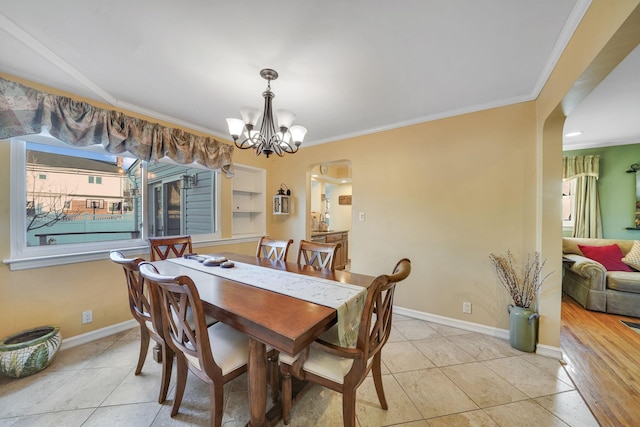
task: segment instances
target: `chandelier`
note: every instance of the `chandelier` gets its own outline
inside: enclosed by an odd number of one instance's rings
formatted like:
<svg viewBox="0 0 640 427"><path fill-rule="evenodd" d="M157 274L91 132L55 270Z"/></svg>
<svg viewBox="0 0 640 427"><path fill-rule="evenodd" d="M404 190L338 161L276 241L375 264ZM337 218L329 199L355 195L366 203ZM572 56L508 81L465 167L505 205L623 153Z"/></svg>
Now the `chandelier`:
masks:
<svg viewBox="0 0 640 427"><path fill-rule="evenodd" d="M274 153L281 157L286 153L292 154L297 152L307 132L305 127L297 125L291 126L295 118L294 114L285 110L277 110L278 126L278 132L274 123L272 109L272 100L275 96L270 87L270 81L278 79L278 73L272 69L262 69L259 75L268 81L267 88L262 94L265 100L261 126L259 130L254 129L260 116L260 112L257 108L245 107L241 108L242 119L230 118L226 119L230 133L236 146L241 149L253 149L256 155L264 154L267 158Z"/></svg>

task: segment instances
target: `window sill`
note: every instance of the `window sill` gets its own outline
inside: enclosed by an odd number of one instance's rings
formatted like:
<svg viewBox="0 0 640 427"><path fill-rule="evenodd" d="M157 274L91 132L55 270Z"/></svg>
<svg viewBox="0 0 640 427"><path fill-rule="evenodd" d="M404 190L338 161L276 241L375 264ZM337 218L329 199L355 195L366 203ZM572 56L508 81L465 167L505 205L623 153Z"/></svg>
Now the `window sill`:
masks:
<svg viewBox="0 0 640 427"><path fill-rule="evenodd" d="M51 254L36 256L14 257L2 260L3 263L9 265L10 270L14 271L31 269L93 261L108 260L110 250L120 250L127 256L139 256L146 257L148 253L149 249L148 245L137 242L133 245L115 245L111 248L79 252L69 252L57 254ZM218 246L238 243L257 242L259 236L246 236L212 240L200 241L194 241L193 248L203 247Z"/></svg>

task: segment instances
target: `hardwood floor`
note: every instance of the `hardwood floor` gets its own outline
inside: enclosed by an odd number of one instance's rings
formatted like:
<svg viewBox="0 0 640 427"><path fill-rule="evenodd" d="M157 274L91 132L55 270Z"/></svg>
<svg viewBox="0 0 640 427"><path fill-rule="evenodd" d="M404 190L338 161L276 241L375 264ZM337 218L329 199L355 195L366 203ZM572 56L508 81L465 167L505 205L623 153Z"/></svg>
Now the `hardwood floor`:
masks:
<svg viewBox="0 0 640 427"><path fill-rule="evenodd" d="M572 379L596 418L602 426L640 426L640 334L620 322L620 320L640 321L636 318L613 315L586 310L570 297L563 295L562 306L561 346L563 352L567 370Z"/></svg>

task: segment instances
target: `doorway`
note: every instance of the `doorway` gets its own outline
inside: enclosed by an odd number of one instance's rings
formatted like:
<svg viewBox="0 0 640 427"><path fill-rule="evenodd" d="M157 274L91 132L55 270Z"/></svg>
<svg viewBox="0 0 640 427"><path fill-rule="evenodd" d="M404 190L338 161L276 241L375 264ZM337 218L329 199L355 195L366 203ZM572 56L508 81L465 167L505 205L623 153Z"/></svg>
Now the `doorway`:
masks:
<svg viewBox="0 0 640 427"><path fill-rule="evenodd" d="M623 360L631 366L637 366L638 353L633 345L637 340L635 332L630 332L619 321L619 316L596 312L590 312L568 297L564 297L560 288L559 301L561 315L560 346L565 354L566 370L597 419L604 425L625 425L635 420L637 413L629 403L639 391L628 388L629 383L626 378L618 379L613 374L630 372L627 366L619 367L618 361ZM640 7L636 7L627 20L619 29L579 78L545 123L545 131L550 131L544 138L545 147L551 147L561 141L565 122L565 116L570 116L575 109L640 42ZM604 342L600 337L611 337L614 341L608 340ZM603 364L604 353L608 359ZM624 417L631 411L632 417ZM628 349L623 347L630 344Z"/></svg>
<svg viewBox="0 0 640 427"><path fill-rule="evenodd" d="M333 239L341 242L342 265L348 265L350 258L348 249L350 245L352 222L352 173L350 160L338 160L314 165L310 168L309 179L309 203L307 208L308 226L308 234L311 240L322 242ZM337 233L329 238L328 233Z"/></svg>
<svg viewBox="0 0 640 427"><path fill-rule="evenodd" d="M153 208L148 211L152 218L148 218L152 228L149 231L149 236L165 236L178 235L182 234L182 197L179 179L171 182L152 184L150 194L150 205Z"/></svg>

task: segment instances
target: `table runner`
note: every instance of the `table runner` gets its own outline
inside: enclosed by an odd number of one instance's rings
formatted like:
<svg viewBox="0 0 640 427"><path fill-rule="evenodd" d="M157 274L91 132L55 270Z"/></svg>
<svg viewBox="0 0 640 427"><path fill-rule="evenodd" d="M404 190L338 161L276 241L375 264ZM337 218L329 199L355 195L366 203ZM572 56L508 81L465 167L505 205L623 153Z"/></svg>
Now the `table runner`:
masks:
<svg viewBox="0 0 640 427"><path fill-rule="evenodd" d="M166 260L177 264L203 272L275 292L336 309L337 313L338 338L341 346L354 348L356 344L360 320L366 297L366 288L350 284L264 267L233 261L235 266L231 268L224 268L204 265L196 259L174 258Z"/></svg>

